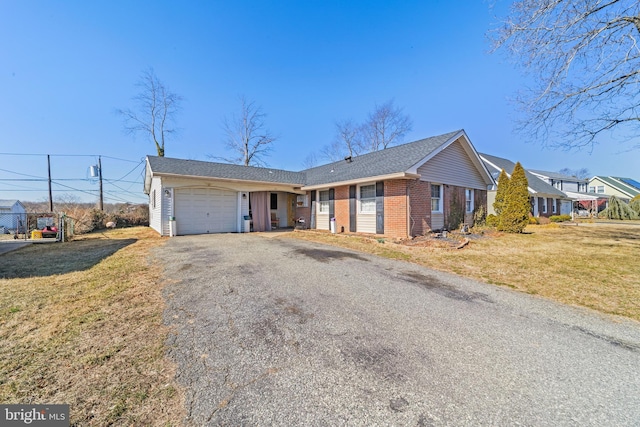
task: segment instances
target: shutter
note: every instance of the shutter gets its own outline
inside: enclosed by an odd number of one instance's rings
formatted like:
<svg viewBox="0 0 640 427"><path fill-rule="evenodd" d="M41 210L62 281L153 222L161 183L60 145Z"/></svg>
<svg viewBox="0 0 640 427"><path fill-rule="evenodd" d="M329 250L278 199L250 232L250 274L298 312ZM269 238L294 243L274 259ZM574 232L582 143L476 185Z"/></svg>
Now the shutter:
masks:
<svg viewBox="0 0 640 427"><path fill-rule="evenodd" d="M331 218L335 218L335 189L330 187L329 192L329 221L331 221Z"/></svg>
<svg viewBox="0 0 640 427"><path fill-rule="evenodd" d="M376 234L384 234L384 181L376 182Z"/></svg>
<svg viewBox="0 0 640 427"><path fill-rule="evenodd" d="M349 187L349 232L356 232L356 226L357 210L356 187L354 184Z"/></svg>

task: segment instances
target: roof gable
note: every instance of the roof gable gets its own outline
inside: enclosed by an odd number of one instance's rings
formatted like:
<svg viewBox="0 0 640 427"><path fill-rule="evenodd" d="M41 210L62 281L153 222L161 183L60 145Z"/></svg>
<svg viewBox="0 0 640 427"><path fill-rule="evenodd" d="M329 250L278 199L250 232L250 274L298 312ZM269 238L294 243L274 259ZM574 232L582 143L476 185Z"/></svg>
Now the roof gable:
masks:
<svg viewBox="0 0 640 427"><path fill-rule="evenodd" d="M608 185L618 191L624 194L628 195L628 197L632 198L640 194L640 189L636 188L632 183L637 182L629 178L624 178L608 176L594 176L590 181L590 185L595 181L599 181L603 183Z"/></svg>

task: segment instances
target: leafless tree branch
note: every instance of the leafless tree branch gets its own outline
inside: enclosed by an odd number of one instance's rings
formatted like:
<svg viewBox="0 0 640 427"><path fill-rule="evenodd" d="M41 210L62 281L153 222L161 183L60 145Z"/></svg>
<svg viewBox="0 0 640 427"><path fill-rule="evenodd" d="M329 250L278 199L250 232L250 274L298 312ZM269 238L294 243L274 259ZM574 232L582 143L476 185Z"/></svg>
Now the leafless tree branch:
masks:
<svg viewBox="0 0 640 427"><path fill-rule="evenodd" d="M565 148L593 147L602 133L626 137L637 134L640 124L638 110L640 103L640 50L637 40L640 35L640 3L636 0L519 0L512 4L511 11L501 28L493 34L494 50L506 49L517 63L533 77L535 84L515 99L526 116L520 124L521 130L549 145Z"/></svg>
<svg viewBox="0 0 640 427"><path fill-rule="evenodd" d="M236 154L233 158L222 158L229 163L259 166L265 166L264 157L268 155L272 148L272 144L277 140L266 127L265 121L266 115L263 111L261 106L256 105L255 101L248 101L244 95L239 97L240 107L240 114L229 117L225 117L223 121L223 126L226 136L226 144L229 149Z"/></svg>
<svg viewBox="0 0 640 427"><path fill-rule="evenodd" d="M165 156L165 145L168 135L174 134L177 130L174 126L176 116L180 110L180 105L183 98L167 89L165 85L158 79L151 67L142 73L139 81L136 85L139 89L139 93L131 99L136 103L135 109L119 109L115 111L124 118L124 130L127 134L136 135L141 133L155 143L158 156Z"/></svg>

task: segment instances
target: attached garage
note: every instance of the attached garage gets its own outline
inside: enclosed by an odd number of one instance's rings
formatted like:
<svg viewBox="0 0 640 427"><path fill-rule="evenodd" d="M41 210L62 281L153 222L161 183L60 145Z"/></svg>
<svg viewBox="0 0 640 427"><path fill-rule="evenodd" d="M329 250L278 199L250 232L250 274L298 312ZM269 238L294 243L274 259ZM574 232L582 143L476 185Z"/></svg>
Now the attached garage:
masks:
<svg viewBox="0 0 640 427"><path fill-rule="evenodd" d="M238 231L238 193L233 191L204 188L181 188L175 190L175 214L177 226L178 235L217 233Z"/></svg>

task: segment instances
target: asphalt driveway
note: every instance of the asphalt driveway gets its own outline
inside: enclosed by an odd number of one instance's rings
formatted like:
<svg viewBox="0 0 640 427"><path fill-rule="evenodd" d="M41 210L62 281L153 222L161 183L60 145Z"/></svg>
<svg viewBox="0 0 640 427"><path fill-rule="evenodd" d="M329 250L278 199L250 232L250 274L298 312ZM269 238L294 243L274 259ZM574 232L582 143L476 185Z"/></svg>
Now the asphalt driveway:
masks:
<svg viewBox="0 0 640 427"><path fill-rule="evenodd" d="M187 425L272 426L445 426L512 425L549 426L639 426L640 418L640 325L545 301L541 299L408 264L332 247L279 237L266 238L256 234L227 234L171 238L154 256L164 265L167 282L165 322L175 329L169 340L171 358L178 364L178 381L186 387Z"/></svg>

